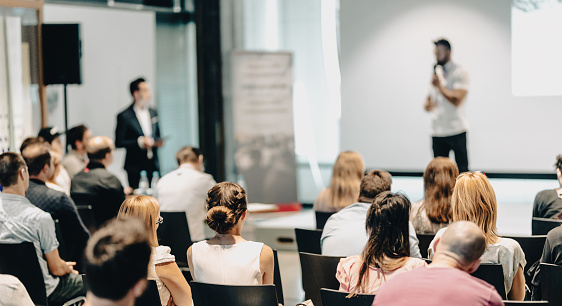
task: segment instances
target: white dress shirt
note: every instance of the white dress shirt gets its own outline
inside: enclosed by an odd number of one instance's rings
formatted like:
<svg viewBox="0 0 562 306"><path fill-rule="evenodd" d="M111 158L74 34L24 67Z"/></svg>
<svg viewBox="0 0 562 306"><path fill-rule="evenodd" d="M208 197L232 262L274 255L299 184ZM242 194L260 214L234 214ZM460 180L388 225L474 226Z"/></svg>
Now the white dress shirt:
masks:
<svg viewBox="0 0 562 306"><path fill-rule="evenodd" d="M145 137L152 137L152 123L149 110L147 106L141 109L134 105L133 109L140 124L143 133ZM147 156L150 160L153 156L152 148L147 148ZM138 141L140 148L144 148L143 142L141 141L142 137L139 137Z"/></svg>
<svg viewBox="0 0 562 306"><path fill-rule="evenodd" d="M167 212L180 211L185 211L187 216L188 225L192 241L200 241L205 239L204 229L207 210L206 209L206 201L207 193L216 183L212 176L196 169L191 165L186 163L181 165L179 168L162 177L158 182L156 187L161 211Z"/></svg>

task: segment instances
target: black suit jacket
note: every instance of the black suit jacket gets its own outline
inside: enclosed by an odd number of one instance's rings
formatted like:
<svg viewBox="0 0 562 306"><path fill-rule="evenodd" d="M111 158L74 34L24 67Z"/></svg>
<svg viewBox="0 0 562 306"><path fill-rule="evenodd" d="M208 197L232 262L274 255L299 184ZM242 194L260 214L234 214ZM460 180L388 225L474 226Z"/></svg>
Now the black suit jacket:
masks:
<svg viewBox="0 0 562 306"><path fill-rule="evenodd" d="M134 104L131 104L128 108L121 112L117 117L117 122L115 142L116 147L121 147L126 148L127 152L124 167L126 171L139 172L142 170L148 169L151 162L154 169L159 170L159 165L157 151L156 147L152 148L153 152L153 157L150 161L147 156L147 150L138 146L138 138L141 136L145 136L140 125L133 108ZM152 123L152 135L147 135L152 137L156 140L160 138L160 133L157 114L156 110L149 108L149 111Z"/></svg>

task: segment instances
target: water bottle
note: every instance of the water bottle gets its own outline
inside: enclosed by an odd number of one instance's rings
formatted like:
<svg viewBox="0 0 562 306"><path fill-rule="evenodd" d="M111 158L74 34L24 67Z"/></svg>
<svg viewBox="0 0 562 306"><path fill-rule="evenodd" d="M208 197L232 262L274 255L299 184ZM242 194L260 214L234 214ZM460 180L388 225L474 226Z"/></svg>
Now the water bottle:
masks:
<svg viewBox="0 0 562 306"><path fill-rule="evenodd" d="M147 173L144 169L140 174L139 188L140 194L145 195L149 194L148 193L149 184L148 182Z"/></svg>
<svg viewBox="0 0 562 306"><path fill-rule="evenodd" d="M159 173L156 171L154 171L152 175L151 186L150 184L151 190L151 195L156 198L157 198L157 187L156 189L159 179Z"/></svg>

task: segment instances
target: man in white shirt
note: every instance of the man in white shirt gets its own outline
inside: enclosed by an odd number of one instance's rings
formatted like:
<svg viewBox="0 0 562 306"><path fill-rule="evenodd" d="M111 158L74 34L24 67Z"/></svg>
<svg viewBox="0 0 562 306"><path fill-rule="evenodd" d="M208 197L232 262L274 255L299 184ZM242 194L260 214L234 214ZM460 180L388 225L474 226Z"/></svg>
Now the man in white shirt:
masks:
<svg viewBox="0 0 562 306"><path fill-rule="evenodd" d="M130 92L133 98L133 104L117 116L117 121L115 143L116 147L120 148L123 147L127 149L124 168L128 175L129 186L134 189L138 188L141 171L146 170L149 184L151 181L152 175L155 171L159 172L159 165L157 153L157 149L163 145L160 135L157 112L148 105L151 98L151 93L149 85L142 77L131 82L130 87Z"/></svg>
<svg viewBox="0 0 562 306"><path fill-rule="evenodd" d="M464 102L468 91L469 83L469 75L464 69L451 61L451 45L445 38L434 42L435 46L435 54L437 62L434 67L434 73L432 77L432 85L423 108L432 115L432 136L434 157L448 157L452 149L460 172L468 172L468 158L466 140L468 125L465 117Z"/></svg>
<svg viewBox="0 0 562 306"><path fill-rule="evenodd" d="M161 206L161 211L185 211L187 216L188 225L192 241L200 241L206 238L204 233L206 214L206 201L207 193L216 183L212 176L203 172L203 156L199 149L187 145L176 153L176 159L180 168L169 173L160 179L157 186L158 199Z"/></svg>

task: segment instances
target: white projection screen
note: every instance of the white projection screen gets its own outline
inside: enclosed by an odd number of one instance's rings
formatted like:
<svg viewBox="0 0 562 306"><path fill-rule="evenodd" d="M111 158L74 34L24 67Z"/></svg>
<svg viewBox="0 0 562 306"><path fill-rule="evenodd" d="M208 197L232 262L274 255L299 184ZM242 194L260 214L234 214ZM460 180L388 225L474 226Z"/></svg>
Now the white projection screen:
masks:
<svg viewBox="0 0 562 306"><path fill-rule="evenodd" d="M469 72L471 84L466 101L466 112L469 124L468 138L469 166L471 170L508 173L553 173L556 154L562 153L562 97L554 95L515 95L512 86L512 0L395 0L391 1L371 0L340 0L340 60L342 79L341 150L356 150L363 155L368 168L378 168L393 171L423 171L432 157L429 115L421 108L430 86L430 79L435 61L432 41L445 36L452 44L452 59ZM530 56L540 57L545 55L540 46L525 51ZM543 35L562 36L559 29L544 33Z"/></svg>

